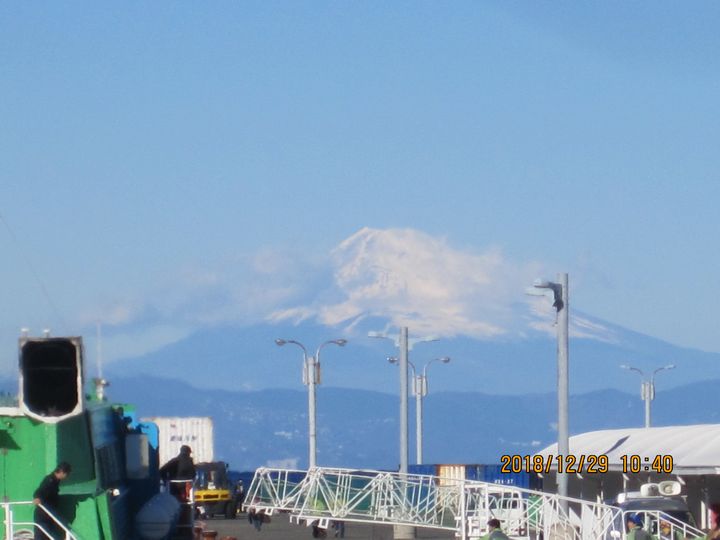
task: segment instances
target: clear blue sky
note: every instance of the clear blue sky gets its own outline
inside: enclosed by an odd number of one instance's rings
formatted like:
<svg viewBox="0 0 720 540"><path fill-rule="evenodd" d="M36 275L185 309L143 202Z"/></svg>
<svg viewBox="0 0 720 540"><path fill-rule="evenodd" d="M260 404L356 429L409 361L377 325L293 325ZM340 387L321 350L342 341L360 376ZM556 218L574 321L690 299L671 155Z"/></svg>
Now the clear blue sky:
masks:
<svg viewBox="0 0 720 540"><path fill-rule="evenodd" d="M417 229L464 250L500 249L509 260L570 272L574 308L680 345L718 351L720 152L720 4L713 2L259 2L3 2L0 9L0 213L11 228L1 227L0 358L11 363L19 327L88 334L94 315L132 298L142 305L142 316L129 316L116 330L117 356L183 335L197 322L188 312L222 290L199 288L197 273L243 281L259 254L295 254L276 263L288 280L300 280L340 242L363 227ZM206 324L253 318L232 313Z"/></svg>

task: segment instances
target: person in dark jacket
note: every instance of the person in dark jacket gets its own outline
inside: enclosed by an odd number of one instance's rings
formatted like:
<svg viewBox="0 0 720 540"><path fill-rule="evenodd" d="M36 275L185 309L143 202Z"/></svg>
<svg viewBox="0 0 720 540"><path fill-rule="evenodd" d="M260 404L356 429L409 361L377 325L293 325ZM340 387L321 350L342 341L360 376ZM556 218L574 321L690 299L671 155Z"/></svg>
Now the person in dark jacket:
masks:
<svg viewBox="0 0 720 540"><path fill-rule="evenodd" d="M652 540L652 536L650 533L643 529L644 523L641 515L636 513L637 514L628 514L626 518L627 528L628 526L628 532L626 536L626 540Z"/></svg>
<svg viewBox="0 0 720 540"><path fill-rule="evenodd" d="M54 520L47 514L49 512L58 519L59 488L60 482L66 479L69 475L71 471L71 465L66 462L60 462L54 471L45 477L33 494L33 502L36 507L34 513L34 520L36 524L34 536L35 540L46 540L61 532L60 528ZM41 504L44 508L40 507Z"/></svg>
<svg viewBox="0 0 720 540"><path fill-rule="evenodd" d="M497 519L493 518L488 521L488 533L482 537L482 540L509 540L509 538L506 534L502 532L501 527L501 522Z"/></svg>
<svg viewBox="0 0 720 540"><path fill-rule="evenodd" d="M195 477L195 467L193 459L191 456L192 452L191 448L183 444L178 455L170 460L161 467L159 472L162 479L170 483L170 493L176 496L182 503L187 499L191 484ZM186 481L184 482L172 482L174 481Z"/></svg>

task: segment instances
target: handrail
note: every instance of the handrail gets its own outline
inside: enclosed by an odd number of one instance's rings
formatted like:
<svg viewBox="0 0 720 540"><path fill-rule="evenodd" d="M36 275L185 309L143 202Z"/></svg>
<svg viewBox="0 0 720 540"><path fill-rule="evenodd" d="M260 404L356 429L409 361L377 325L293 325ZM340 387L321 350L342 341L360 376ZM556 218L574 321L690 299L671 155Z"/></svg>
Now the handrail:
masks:
<svg viewBox="0 0 720 540"><path fill-rule="evenodd" d="M460 539L475 538L486 533L488 519L499 518L507 535L516 539L560 537L575 540L594 540L625 537L625 524L622 510L615 506L516 487L470 480L391 472L329 468L313 468L308 471L261 468L256 471L245 500L245 508L259 513L290 512L291 520L326 527L330 521L369 522L453 531ZM669 516L659 515L654 519L670 522L673 531L682 531L683 538L697 538L699 531Z"/></svg>
<svg viewBox="0 0 720 540"><path fill-rule="evenodd" d="M0 505L4 511L4 524L5 538L11 540L17 532L22 532L16 527L30 527L31 529L35 527L39 528L49 539L53 536L44 527L33 520L29 522L23 521L15 521L13 509L20 506L37 506L31 501L17 501L15 502L1 502ZM38 503L37 507L41 508L45 513L64 534L65 540L81 540L44 505Z"/></svg>
<svg viewBox="0 0 720 540"><path fill-rule="evenodd" d="M678 537L685 539L697 539L705 537L705 533L699 529L688 524L671 515L661 511L651 510L630 510L623 512L623 523L627 522L627 516L634 514L640 514L646 518L644 525L647 526L647 530L652 533L655 538L665 538L660 536L660 523L665 522L670 525L669 530L666 536L670 539L674 539Z"/></svg>

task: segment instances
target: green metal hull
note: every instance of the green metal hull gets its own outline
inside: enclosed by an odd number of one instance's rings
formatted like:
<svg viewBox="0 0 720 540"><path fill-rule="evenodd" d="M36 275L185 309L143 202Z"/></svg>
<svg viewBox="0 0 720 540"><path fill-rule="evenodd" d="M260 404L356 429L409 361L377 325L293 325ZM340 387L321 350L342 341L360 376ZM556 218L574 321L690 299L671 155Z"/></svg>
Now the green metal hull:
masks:
<svg viewBox="0 0 720 540"><path fill-rule="evenodd" d="M24 375L21 355L20 408L0 408L0 503L19 503L32 501L34 492L46 475L52 472L59 463L65 461L72 465L72 474L60 486L59 516L77 538L84 540L128 540L134 538L133 518L145 502L158 491L157 458L152 460L153 451L139 428L132 427L122 408L82 395L81 385L77 392L80 405L65 403L65 410L54 417L43 409L43 387L28 380L41 370L26 366ZM32 523L34 505L12 504L13 521ZM145 462L126 450L130 448L141 448ZM49 388L47 396L57 396L50 379L41 382ZM132 445L126 443L134 437L141 443ZM83 377L77 376L79 386ZM9 516L2 515L4 522Z"/></svg>

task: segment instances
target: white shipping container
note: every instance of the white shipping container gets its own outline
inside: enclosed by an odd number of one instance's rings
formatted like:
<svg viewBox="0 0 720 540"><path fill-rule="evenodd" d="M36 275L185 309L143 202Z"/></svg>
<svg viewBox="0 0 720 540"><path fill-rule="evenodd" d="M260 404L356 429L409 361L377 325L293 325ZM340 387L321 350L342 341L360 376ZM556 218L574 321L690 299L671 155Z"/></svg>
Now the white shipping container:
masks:
<svg viewBox="0 0 720 540"><path fill-rule="evenodd" d="M159 461L161 466L171 459L179 454L181 446L186 445L190 446L192 450L192 456L195 463L214 461L214 446L212 417L151 417L141 420L155 423L159 430Z"/></svg>
<svg viewBox="0 0 720 540"><path fill-rule="evenodd" d="M444 486L456 486L465 479L465 465L443 464L437 466L437 474L439 477L439 485Z"/></svg>

